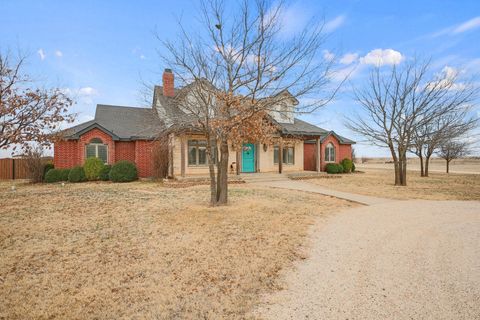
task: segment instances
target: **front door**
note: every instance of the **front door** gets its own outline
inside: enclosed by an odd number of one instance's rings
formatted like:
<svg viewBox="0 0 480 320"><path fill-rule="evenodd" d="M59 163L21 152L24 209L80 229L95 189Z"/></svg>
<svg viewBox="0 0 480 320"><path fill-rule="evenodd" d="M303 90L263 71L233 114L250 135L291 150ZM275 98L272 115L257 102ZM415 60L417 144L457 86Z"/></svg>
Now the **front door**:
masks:
<svg viewBox="0 0 480 320"><path fill-rule="evenodd" d="M255 148L254 144L248 143L244 144L243 143L242 154L242 172L255 172Z"/></svg>

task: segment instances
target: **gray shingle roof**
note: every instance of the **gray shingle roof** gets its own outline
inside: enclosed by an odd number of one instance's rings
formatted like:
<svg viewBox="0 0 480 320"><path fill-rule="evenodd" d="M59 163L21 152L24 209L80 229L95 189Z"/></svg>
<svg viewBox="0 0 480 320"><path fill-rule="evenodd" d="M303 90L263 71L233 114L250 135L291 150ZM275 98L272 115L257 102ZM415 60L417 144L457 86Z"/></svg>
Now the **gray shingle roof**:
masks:
<svg viewBox="0 0 480 320"><path fill-rule="evenodd" d="M106 132L112 136L114 140L126 140L153 139L159 135L163 130L184 128L191 129L195 118L181 110L175 102L175 98L163 96L163 88L160 86L154 86L153 108L142 108L118 106L106 105L97 105L96 113L94 119L64 130L64 137L68 139L77 139L84 133L94 128L98 128ZM292 135L318 137L323 140L330 135L335 135L341 144L353 144L355 142L337 134L333 131L326 130L299 119L295 118L293 123L277 123L283 135ZM175 91L176 96L182 89Z"/></svg>
<svg viewBox="0 0 480 320"><path fill-rule="evenodd" d="M96 127L109 133L116 140L154 139L161 131L163 127L160 122L155 110L150 108L142 108L106 105L97 105L96 113L94 119L70 128L64 131L65 137L72 139L78 139L80 135L92 128Z"/></svg>
<svg viewBox="0 0 480 320"><path fill-rule="evenodd" d="M293 123L277 123L281 129L283 134L290 135L294 135L318 137L323 141L328 135L332 134L338 139L341 144L354 144L354 141L344 137L337 134L333 131L329 131L309 123L299 119L295 118Z"/></svg>

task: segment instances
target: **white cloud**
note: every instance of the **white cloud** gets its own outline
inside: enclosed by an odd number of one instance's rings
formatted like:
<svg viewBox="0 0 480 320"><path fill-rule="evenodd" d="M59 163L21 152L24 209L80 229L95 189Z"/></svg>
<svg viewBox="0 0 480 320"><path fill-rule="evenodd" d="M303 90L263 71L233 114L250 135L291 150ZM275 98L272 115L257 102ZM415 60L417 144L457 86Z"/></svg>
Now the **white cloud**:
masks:
<svg viewBox="0 0 480 320"><path fill-rule="evenodd" d="M356 62L359 56L358 53L348 53L344 55L343 55L339 62L342 64L347 65L351 64L352 63Z"/></svg>
<svg viewBox="0 0 480 320"><path fill-rule="evenodd" d="M83 87L78 90L78 93L83 96L89 96L96 95L98 93L97 90L91 87Z"/></svg>
<svg viewBox="0 0 480 320"><path fill-rule="evenodd" d="M63 57L63 52L59 50L56 50L55 52L55 56L59 57L59 58Z"/></svg>
<svg viewBox="0 0 480 320"><path fill-rule="evenodd" d="M322 51L323 55L323 58L328 61L332 61L335 57L335 54L334 54L328 50L324 50Z"/></svg>
<svg viewBox="0 0 480 320"><path fill-rule="evenodd" d="M324 27L324 31L328 33L328 32L332 32L340 27L345 23L346 17L345 15L340 15L325 23Z"/></svg>
<svg viewBox="0 0 480 320"><path fill-rule="evenodd" d="M435 38L436 37L447 35L455 35L469 31L474 29L480 27L480 16L477 16L458 25L450 26L432 34L431 37Z"/></svg>
<svg viewBox="0 0 480 320"><path fill-rule="evenodd" d="M371 64L377 66L390 65L394 65L398 64L404 60L404 56L399 52L395 50L391 49L374 49L364 56L359 59L362 64Z"/></svg>
<svg viewBox="0 0 480 320"><path fill-rule="evenodd" d="M459 75L464 72L448 65L443 68L441 72L438 76L439 80L428 84L427 87L431 87L435 86L446 89L454 91L463 90L466 88L466 84L458 81Z"/></svg>
<svg viewBox="0 0 480 320"><path fill-rule="evenodd" d="M37 52L39 55L41 60L44 60L46 58L46 54L44 50L43 49L39 49Z"/></svg>
<svg viewBox="0 0 480 320"><path fill-rule="evenodd" d="M452 32L454 34L462 33L466 31L467 31L480 27L480 16L478 17L476 17L465 22L456 27Z"/></svg>

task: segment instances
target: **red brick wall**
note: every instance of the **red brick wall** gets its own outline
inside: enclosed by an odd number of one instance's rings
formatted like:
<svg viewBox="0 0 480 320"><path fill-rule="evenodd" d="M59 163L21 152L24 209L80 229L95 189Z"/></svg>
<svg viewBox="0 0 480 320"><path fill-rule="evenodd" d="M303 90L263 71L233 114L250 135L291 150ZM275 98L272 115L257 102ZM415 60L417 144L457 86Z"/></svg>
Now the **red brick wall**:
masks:
<svg viewBox="0 0 480 320"><path fill-rule="evenodd" d="M54 147L54 164L55 168L71 168L77 165L80 165L80 162L78 148L78 144L77 140L65 140L61 141L55 142Z"/></svg>
<svg viewBox="0 0 480 320"><path fill-rule="evenodd" d="M152 154L153 142L149 141L141 140L137 140L135 143L135 162L137 166L138 172L139 177L151 177L153 174L153 159Z"/></svg>
<svg viewBox="0 0 480 320"><path fill-rule="evenodd" d="M321 147L321 170L324 171L327 163L325 161L325 149L328 144L331 143L334 145L335 151L335 163L338 163L345 158L347 158L351 159L351 145L340 145L336 137L332 135L330 135L322 142Z"/></svg>
<svg viewBox="0 0 480 320"><path fill-rule="evenodd" d="M133 141L116 141L115 144L115 162L122 160L127 160L133 162L135 162L136 155L135 154L136 150L135 149L135 142Z"/></svg>

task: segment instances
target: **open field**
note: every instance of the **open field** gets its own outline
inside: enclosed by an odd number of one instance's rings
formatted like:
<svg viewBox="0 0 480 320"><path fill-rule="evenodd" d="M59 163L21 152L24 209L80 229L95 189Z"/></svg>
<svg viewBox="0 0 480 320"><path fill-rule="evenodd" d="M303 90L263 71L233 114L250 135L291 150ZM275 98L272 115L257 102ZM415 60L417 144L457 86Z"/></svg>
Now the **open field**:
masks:
<svg viewBox="0 0 480 320"><path fill-rule="evenodd" d="M480 174L480 159L467 158L465 159L460 159L452 160L450 164L450 173L475 174ZM393 163L386 163L391 162L391 158L371 158L365 163L356 163L357 168L361 170L366 169L393 169ZM429 166L429 171L433 172L446 173L446 164L445 160L437 158L431 158ZM420 171L420 163L418 158L408 158L408 170Z"/></svg>
<svg viewBox="0 0 480 320"><path fill-rule="evenodd" d="M429 177L420 177L418 171L407 171L407 187L394 186L394 173L393 169L375 169L360 167L365 173L343 174L340 179L318 179L309 181L315 184L328 187L336 190L379 197L395 199L416 199L439 200L480 200L480 175L470 174L447 174L434 172L430 172Z"/></svg>
<svg viewBox="0 0 480 320"><path fill-rule="evenodd" d="M92 183L57 185L18 185L16 193L10 190L11 183L1 182L0 187L0 247L2 254L0 261L0 318L10 319L43 318L91 319L146 318L170 319L227 318L244 318L257 302L259 295L279 288L278 274L295 260L303 258L305 254L302 249L309 225L331 213L354 204L332 198L306 193L242 186L231 186L231 204L226 208L208 208L208 188L203 186L184 189L169 189L155 183L139 182L126 184Z"/></svg>

